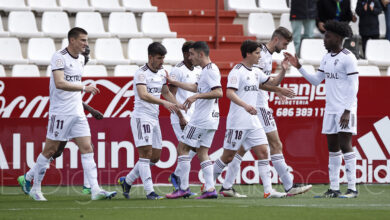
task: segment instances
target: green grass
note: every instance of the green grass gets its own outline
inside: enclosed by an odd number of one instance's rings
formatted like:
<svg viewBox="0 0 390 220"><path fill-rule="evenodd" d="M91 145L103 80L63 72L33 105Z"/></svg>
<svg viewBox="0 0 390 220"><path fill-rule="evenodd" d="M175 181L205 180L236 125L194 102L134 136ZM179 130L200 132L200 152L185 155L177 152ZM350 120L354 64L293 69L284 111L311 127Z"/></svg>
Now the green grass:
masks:
<svg viewBox="0 0 390 220"><path fill-rule="evenodd" d="M248 198L220 198L212 200L203 200L187 199L150 201L146 200L142 187L132 187L131 200L125 200L121 194L121 189L117 186L105 186L105 190L118 190L118 195L111 200L103 201L90 201L90 196L81 194L81 186L57 187L45 186L42 190L49 202L36 202L22 193L19 187L0 187L0 219L48 219L52 220L69 219L152 219L159 220L170 219L174 220L231 219L237 220L246 219L317 219L390 219L390 185L359 185L358 189L360 193L359 197L355 199L314 199L314 195L322 194L329 187L325 185L315 185L312 190L303 195L280 199L263 199L262 187L258 185L244 185L235 187L238 192L248 195ZM156 192L163 195L171 191L172 187L160 186L155 188ZM192 186L192 192L199 192L199 186ZM273 186L281 192L281 185ZM342 186L342 191L345 191L345 186Z"/></svg>

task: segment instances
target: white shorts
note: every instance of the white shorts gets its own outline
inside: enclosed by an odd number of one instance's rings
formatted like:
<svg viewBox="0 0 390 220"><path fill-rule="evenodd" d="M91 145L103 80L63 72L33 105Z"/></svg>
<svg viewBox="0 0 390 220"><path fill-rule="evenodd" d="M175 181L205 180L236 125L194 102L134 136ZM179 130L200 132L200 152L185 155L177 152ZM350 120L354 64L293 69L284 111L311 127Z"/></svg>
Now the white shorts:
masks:
<svg viewBox="0 0 390 220"><path fill-rule="evenodd" d="M174 132L176 136L178 141L180 142L184 142L182 141L183 129L182 131L181 127L179 123L175 123L171 125L173 126L172 127Z"/></svg>
<svg viewBox="0 0 390 220"><path fill-rule="evenodd" d="M357 133L357 117L356 113L351 112L350 117L349 124L347 128L341 129L340 124L339 124L342 113L332 114L326 113L324 114L322 132L324 134L335 134L341 132L346 132L351 133L354 135L358 134Z"/></svg>
<svg viewBox="0 0 390 220"><path fill-rule="evenodd" d="M182 137L183 143L187 145L195 148L199 148L201 146L205 147L210 148L211 145L213 140L214 135L216 131L217 130L212 129L208 129L198 128L194 126L187 124L183 131Z"/></svg>
<svg viewBox="0 0 390 220"><path fill-rule="evenodd" d="M71 139L78 137L90 137L91 135L89 126L87 118L84 116L80 116L58 115L49 115L48 127L47 132L47 138L51 140L60 141L68 141Z"/></svg>
<svg viewBox="0 0 390 220"><path fill-rule="evenodd" d="M263 128L258 128L256 129L247 129L243 130L227 129L226 131L223 148L230 150L237 151L238 151L241 145L243 146L246 151L250 150L252 147L262 145L268 145L268 141L265 133Z"/></svg>
<svg viewBox="0 0 390 220"><path fill-rule="evenodd" d="M264 129L265 133L269 133L273 131L276 131L277 129L276 123L272 113L273 113L272 109L271 109L267 107L261 107L257 108L258 111L257 115Z"/></svg>
<svg viewBox="0 0 390 220"><path fill-rule="evenodd" d="M137 118L132 117L130 123L134 141L136 146L136 147L140 147L149 145L153 146L151 147L157 149L162 149L162 138L160 126L158 120L149 119Z"/></svg>

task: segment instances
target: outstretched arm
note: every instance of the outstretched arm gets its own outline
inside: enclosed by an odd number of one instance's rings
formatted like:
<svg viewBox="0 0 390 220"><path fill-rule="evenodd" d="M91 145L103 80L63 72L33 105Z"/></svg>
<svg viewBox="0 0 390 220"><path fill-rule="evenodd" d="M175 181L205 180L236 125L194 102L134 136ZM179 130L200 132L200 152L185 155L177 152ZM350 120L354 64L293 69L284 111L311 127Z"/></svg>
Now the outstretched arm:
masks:
<svg viewBox="0 0 390 220"><path fill-rule="evenodd" d="M234 103L244 108L248 113L252 115L256 115L257 113L257 112L256 108L246 103L241 99L239 97L236 93L235 91L237 90L229 88L226 91L226 96Z"/></svg>
<svg viewBox="0 0 390 220"><path fill-rule="evenodd" d="M297 55L294 56L287 52L284 52L284 55L288 57L288 59L292 66L296 67L305 79L309 81L310 83L314 85L318 85L324 80L325 76L324 72L321 70L319 70L315 73L307 73L306 71L299 62Z"/></svg>
<svg viewBox="0 0 390 220"><path fill-rule="evenodd" d="M188 91L195 92L193 93L197 92L197 84L188 83L182 82L177 81L171 78L167 72L166 74L166 79L168 83L172 85Z"/></svg>

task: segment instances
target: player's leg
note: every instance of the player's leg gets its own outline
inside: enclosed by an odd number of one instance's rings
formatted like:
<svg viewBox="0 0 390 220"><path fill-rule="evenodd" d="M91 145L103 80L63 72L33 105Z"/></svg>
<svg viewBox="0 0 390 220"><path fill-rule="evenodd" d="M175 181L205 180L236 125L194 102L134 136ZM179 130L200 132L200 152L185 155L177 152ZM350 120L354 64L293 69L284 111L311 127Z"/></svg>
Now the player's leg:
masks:
<svg viewBox="0 0 390 220"><path fill-rule="evenodd" d="M358 196L358 192L356 188L356 156L354 150L353 152L352 143L352 133L343 132L339 132L341 133L338 133L338 138L341 150L342 150L344 157L346 172L348 183L348 188L346 193L339 197L346 198L355 198Z"/></svg>

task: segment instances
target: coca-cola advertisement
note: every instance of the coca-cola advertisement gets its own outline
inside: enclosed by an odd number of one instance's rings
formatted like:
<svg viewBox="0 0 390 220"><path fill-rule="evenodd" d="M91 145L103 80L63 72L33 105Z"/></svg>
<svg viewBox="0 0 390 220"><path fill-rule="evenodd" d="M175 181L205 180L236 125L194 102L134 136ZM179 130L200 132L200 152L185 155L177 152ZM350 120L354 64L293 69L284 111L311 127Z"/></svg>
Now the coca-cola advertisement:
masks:
<svg viewBox="0 0 390 220"><path fill-rule="evenodd" d="M0 78L0 185L17 185L16 178L32 167L45 142L48 119L49 95L49 78ZM281 86L293 89L298 96L283 102L271 92L270 97L270 106L273 110L287 163L296 183L328 183L328 154L326 138L321 132L325 103L325 85L313 86L302 77L285 78ZM134 103L133 79L129 77L108 77L104 78L85 78L82 83L96 85L101 91L98 95L83 94L83 101L104 114L103 120L96 120L89 113L87 115L91 131L95 159L98 169L98 176L100 184L115 184L118 177L125 175L133 168L138 158L130 126L130 119ZM390 119L390 96L386 88L390 83L390 77L360 77L358 100L358 134L353 137L353 145L358 157L357 176L358 183L390 183ZM83 173L78 148L71 140L66 146L63 155L52 162L46 174L43 184L50 185L65 185L72 184L81 185L83 181ZM171 126L168 111L160 107L160 122L163 140L163 147L161 159L152 169L153 183L168 183L168 176L176 168L177 154L176 149L177 141ZM222 147L225 134L226 117L229 109L230 101L225 97L219 100L220 112L220 124L209 152L212 160L218 159L222 153ZM249 152L244 157L236 180L237 184L251 184L259 182L255 155ZM199 161L196 157L192 160L190 183L198 183L203 182ZM276 171L272 169L272 183L280 182ZM341 174L341 181L346 183L346 178L344 165ZM227 79L222 77L222 84L225 90ZM218 181L223 181L224 173Z"/></svg>

